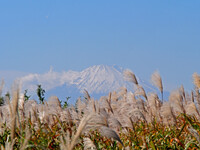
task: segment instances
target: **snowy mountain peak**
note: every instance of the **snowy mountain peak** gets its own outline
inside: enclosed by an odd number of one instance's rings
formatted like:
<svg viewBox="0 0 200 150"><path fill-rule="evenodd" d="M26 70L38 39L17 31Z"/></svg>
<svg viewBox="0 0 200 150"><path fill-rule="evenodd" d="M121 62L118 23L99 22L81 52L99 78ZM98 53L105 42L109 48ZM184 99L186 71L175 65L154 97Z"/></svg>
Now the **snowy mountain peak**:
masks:
<svg viewBox="0 0 200 150"><path fill-rule="evenodd" d="M81 72L79 78L74 81L76 82L74 82L81 91L84 89L85 89L91 93L95 92L96 93L103 93L119 89L121 86L125 86L126 84L124 83L126 83L123 79L123 72L121 72L114 67L112 66L100 65L96 65L98 66L93 66L86 69Z"/></svg>
<svg viewBox="0 0 200 150"><path fill-rule="evenodd" d="M119 67L115 66L99 65L95 65L97 66L92 66L88 68L87 68L80 72L74 71L69 71L60 73L58 72L54 72L52 68L46 73L44 74L30 74L23 77L21 79L24 89L28 89L34 91L36 90L38 84L41 84L46 91L57 88L57 87L65 85L69 87L71 86L76 87L79 91L83 91L85 89L90 93L106 93L111 91L116 90L123 86L129 86L127 82L123 80L123 69Z"/></svg>
<svg viewBox="0 0 200 150"><path fill-rule="evenodd" d="M82 71L83 72L89 71L90 72L94 72L94 73L99 71L100 72L114 71L118 70L113 66L103 65L94 65L96 66L92 66Z"/></svg>
<svg viewBox="0 0 200 150"><path fill-rule="evenodd" d="M62 95L60 94L71 96L73 91L78 91L77 98L84 91L82 90L87 90L90 94L95 95L93 94L103 95L107 94L110 92L119 90L121 87L125 87L129 90L133 90L133 83L128 82L124 80L123 73L124 70L122 68L115 66L117 65L112 66L102 65L95 65L97 66L92 66L81 71L80 72L76 71L72 71L56 72L51 68L47 73L41 74L30 74L23 77L21 79L23 86L23 90L28 89L31 93L29 94L35 93L38 84L41 84L48 94L48 92L54 95ZM143 82L142 80L138 79L138 80L140 84L148 89L152 87L148 82Z"/></svg>

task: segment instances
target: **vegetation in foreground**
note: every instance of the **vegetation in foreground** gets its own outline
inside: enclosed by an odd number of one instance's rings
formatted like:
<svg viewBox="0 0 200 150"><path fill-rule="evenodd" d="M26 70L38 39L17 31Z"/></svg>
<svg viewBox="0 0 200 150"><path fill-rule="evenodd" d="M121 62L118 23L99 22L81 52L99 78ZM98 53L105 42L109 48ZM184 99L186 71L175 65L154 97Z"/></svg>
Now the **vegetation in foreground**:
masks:
<svg viewBox="0 0 200 150"><path fill-rule="evenodd" d="M4 150L19 149L31 149L35 150L40 149L66 149L68 150L77 149L150 149L155 150L160 149L189 149L200 149L200 116L199 112L200 108L200 96L199 92L200 86L200 76L196 72L193 76L195 88L190 94L186 92L182 85L178 90L171 93L168 101L163 101L163 87L160 75L156 71L152 76L152 81L156 87L160 90L161 98L155 93L146 93L144 89L138 82L133 72L127 70L124 74L127 80L132 81L135 87L134 92L129 92L124 88L117 92L110 92L108 96L101 97L100 100L95 100L85 91L85 99L78 99L75 106L70 106L66 103L63 107L56 96L52 96L48 101L44 101L44 90L39 86L37 93L41 102L39 105L35 100L30 100L26 90L24 97L19 96L20 91L17 85L13 88L12 95L8 94L0 99L1 103L0 110L0 149ZM4 85L2 83L1 90Z"/></svg>

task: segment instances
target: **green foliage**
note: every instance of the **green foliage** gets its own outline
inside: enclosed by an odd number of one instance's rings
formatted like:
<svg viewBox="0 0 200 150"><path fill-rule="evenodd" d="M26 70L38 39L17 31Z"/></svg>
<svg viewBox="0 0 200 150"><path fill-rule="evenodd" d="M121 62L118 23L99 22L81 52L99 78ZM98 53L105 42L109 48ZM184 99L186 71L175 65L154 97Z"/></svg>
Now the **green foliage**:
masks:
<svg viewBox="0 0 200 150"><path fill-rule="evenodd" d="M26 89L24 92L24 101L25 101L29 100L31 96L28 96L27 94L28 90Z"/></svg>
<svg viewBox="0 0 200 150"><path fill-rule="evenodd" d="M5 141L6 143L7 138L10 134L10 132L9 128L7 128L6 124L3 124L1 127L1 131L2 133L0 135L0 145L1 145L5 146Z"/></svg>
<svg viewBox="0 0 200 150"><path fill-rule="evenodd" d="M10 100L11 98L11 96L9 92L8 92L4 95Z"/></svg>
<svg viewBox="0 0 200 150"><path fill-rule="evenodd" d="M8 98L9 101L11 98L10 93L8 91L5 95L5 97L2 97L1 95L0 100L0 106L4 105L5 103L5 98Z"/></svg>
<svg viewBox="0 0 200 150"><path fill-rule="evenodd" d="M1 107L4 103L4 97L0 97L0 105Z"/></svg>
<svg viewBox="0 0 200 150"><path fill-rule="evenodd" d="M45 91L41 86L42 85L38 85L37 91L37 95L41 104L44 104L44 97L45 99L44 95Z"/></svg>
<svg viewBox="0 0 200 150"><path fill-rule="evenodd" d="M64 101L64 103L63 108L67 108L69 106L68 102L71 97L66 97L66 101Z"/></svg>
<svg viewBox="0 0 200 150"><path fill-rule="evenodd" d="M2 97L1 95L0 100L0 106L4 105L5 104L5 100L7 97L9 101L11 98L11 96L9 92L8 91L5 95L5 97Z"/></svg>

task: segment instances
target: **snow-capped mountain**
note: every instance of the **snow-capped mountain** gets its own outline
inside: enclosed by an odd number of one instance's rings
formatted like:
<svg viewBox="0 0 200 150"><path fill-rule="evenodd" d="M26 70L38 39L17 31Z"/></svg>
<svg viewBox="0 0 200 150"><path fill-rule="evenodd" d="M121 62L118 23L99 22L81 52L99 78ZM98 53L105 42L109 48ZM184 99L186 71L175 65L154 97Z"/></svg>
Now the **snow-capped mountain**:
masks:
<svg viewBox="0 0 200 150"><path fill-rule="evenodd" d="M124 80L123 73L124 70L122 68L115 66L97 65L88 68L80 72L74 71L69 71L60 73L56 72L55 72L51 68L48 73L42 74L30 74L21 78L22 83L23 85L23 89L27 89L31 92L35 92L38 84L41 84L42 86L46 91L46 93L53 94L59 96L61 95L70 96L74 95L75 92L78 98L79 97L85 88L89 93L93 95L97 94L102 96L112 91L116 91L120 89L121 87L125 87L129 90L133 90L133 83L128 82ZM156 89L147 82L143 81L138 78L139 82L143 87L152 91L152 89L154 90Z"/></svg>
<svg viewBox="0 0 200 150"><path fill-rule="evenodd" d="M100 65L98 66L93 66L86 69L81 72L80 72L79 76L75 79L73 83L77 86L77 88L81 90L85 89L90 93L106 93L110 91L118 90L119 88L123 86L127 86L130 87L130 83L128 84L123 78L123 70L119 70L117 69L113 66L109 67L109 66Z"/></svg>
<svg viewBox="0 0 200 150"><path fill-rule="evenodd" d="M50 71L44 74L30 74L21 78L22 83L24 88L31 89L29 90L34 90L37 88L37 84L41 84L47 91L53 89L53 88L65 85L70 85L75 86L78 90L82 91L85 89L90 93L104 93L110 91L116 90L122 86L130 86L123 78L123 71L122 69L120 70L113 66L97 65L98 66L93 66L86 69L80 72L73 71L61 72L63 73L54 72L51 68Z"/></svg>

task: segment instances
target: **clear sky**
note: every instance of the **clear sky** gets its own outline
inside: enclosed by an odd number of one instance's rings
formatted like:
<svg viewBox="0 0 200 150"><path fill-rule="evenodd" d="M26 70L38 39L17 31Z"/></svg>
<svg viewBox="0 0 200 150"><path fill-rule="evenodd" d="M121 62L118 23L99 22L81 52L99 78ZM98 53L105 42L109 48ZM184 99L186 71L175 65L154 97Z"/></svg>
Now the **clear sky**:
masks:
<svg viewBox="0 0 200 150"><path fill-rule="evenodd" d="M191 77L194 72L200 73L200 0L194 0L190 1L186 0L128 0L125 1L119 0L25 0L5 0L0 2L0 71L17 72L43 73L48 71L51 65L55 71L72 70L79 71L93 65L103 64L110 65L115 64L124 68L129 68L137 75L148 80L155 70L159 71L167 88L175 88L182 83L188 89L192 88L192 81Z"/></svg>

